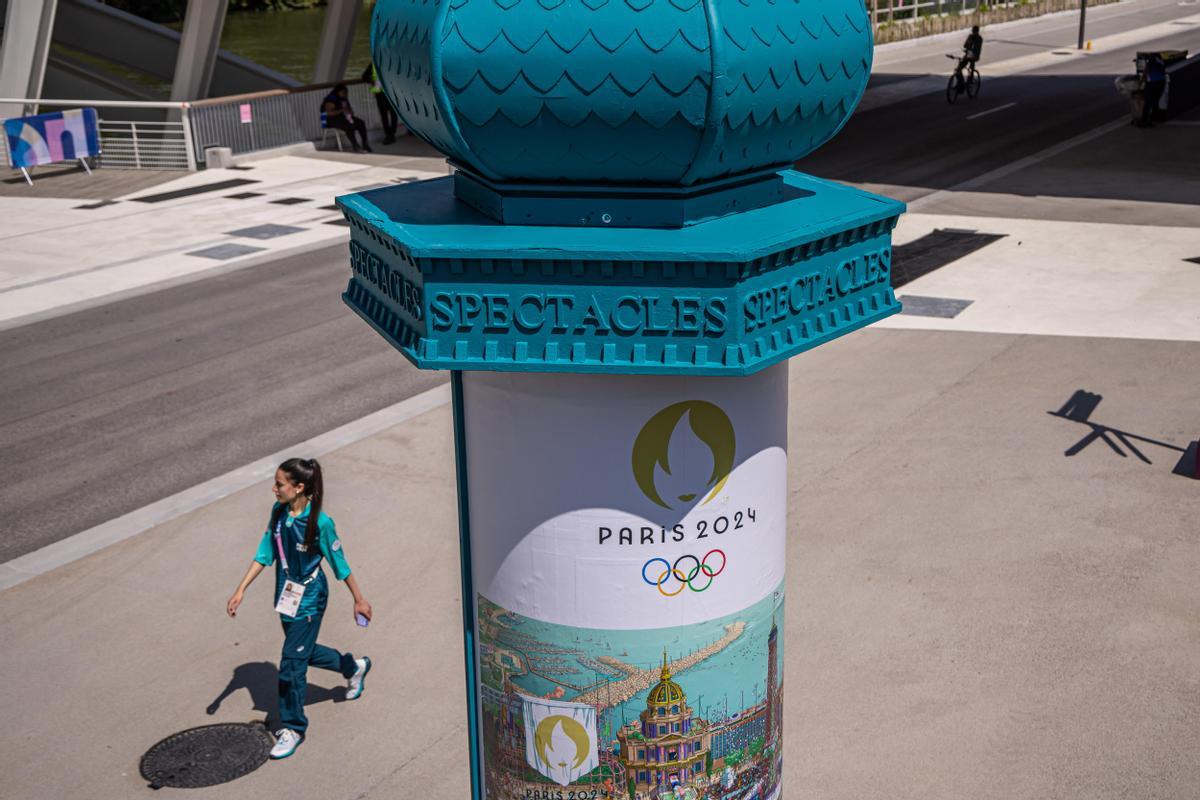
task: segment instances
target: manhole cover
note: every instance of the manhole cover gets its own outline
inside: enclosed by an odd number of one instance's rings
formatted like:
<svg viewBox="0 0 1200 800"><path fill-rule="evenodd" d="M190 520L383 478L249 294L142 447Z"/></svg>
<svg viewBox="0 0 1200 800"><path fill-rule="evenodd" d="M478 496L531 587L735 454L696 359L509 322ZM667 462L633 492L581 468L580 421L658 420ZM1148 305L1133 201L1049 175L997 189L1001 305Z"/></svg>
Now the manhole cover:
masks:
<svg viewBox="0 0 1200 800"><path fill-rule="evenodd" d="M141 759L140 773L155 789L163 787L196 788L219 784L234 780L253 771L267 761L269 752L274 743L272 738L260 724L226 724L204 726L180 732L166 738L151 747Z"/></svg>

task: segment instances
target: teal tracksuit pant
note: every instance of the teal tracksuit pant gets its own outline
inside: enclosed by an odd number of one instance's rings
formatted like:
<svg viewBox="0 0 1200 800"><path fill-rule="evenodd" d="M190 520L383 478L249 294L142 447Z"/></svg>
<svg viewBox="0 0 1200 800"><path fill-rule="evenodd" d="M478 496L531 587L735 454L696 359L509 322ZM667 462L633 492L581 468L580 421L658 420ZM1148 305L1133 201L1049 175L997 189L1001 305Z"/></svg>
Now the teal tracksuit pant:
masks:
<svg viewBox="0 0 1200 800"><path fill-rule="evenodd" d="M353 655L339 652L317 642L323 616L323 612L295 619L281 618L285 638L280 662L278 687L280 722L282 727L292 729L303 735L309 723L303 709L307 687L307 671L310 666L337 672L346 678L352 677L357 667Z"/></svg>

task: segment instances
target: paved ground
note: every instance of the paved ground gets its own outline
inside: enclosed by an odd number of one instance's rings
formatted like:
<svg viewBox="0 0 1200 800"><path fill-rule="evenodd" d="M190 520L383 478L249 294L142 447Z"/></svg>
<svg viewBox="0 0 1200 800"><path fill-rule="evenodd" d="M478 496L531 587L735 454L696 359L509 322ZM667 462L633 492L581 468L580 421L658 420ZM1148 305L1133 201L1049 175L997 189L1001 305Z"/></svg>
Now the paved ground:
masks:
<svg viewBox="0 0 1200 800"><path fill-rule="evenodd" d="M94 169L90 175L76 163L34 168L32 185L27 184L20 172L4 171L7 176L0 181L0 197L21 200L53 198L67 198L77 200L82 204L113 198L144 190L180 178L181 172L172 170L136 170Z"/></svg>
<svg viewBox="0 0 1200 800"><path fill-rule="evenodd" d="M1101 7L1118 18L1093 22L1090 31L1137 45L1098 46L1088 55L1055 56L1067 42L1074 42L1073 29L1060 18L1004 29L1004 42L991 42L985 51L983 91L974 102L963 96L953 107L947 104L944 91L951 63L940 55L946 44L928 43L890 51L876 60L875 75L910 83L922 69L938 70L937 80L912 88L904 100L856 114L837 138L798 165L802 169L828 178L869 186L909 202L939 191L950 190L1078 137L1094 137L1050 159L970 187L972 198L945 194L920 210L947 213L965 213L1093 221L1194 225L1200 201L1200 160L1194 153L1195 129L1187 126L1138 129L1122 124L1129 120L1128 101L1115 90L1112 79L1131 70L1133 49L1197 48L1200 43L1200 17L1184 15L1190 7L1158 2ZM1180 27L1163 20L1168 14L1197 23ZM1115 129L1100 135L1095 134L1111 122ZM1107 33L1120 25L1124 33Z"/></svg>
<svg viewBox="0 0 1200 800"><path fill-rule="evenodd" d="M6 509L10 534L0 540L0 563L175 493L183 487L223 473L379 409L445 380L443 375L416 371L346 308L339 297L346 284L344 243L210 278L201 287L191 284L0 332L0 463L22 465L19 473L0 483L0 506Z"/></svg>
<svg viewBox="0 0 1200 800"><path fill-rule="evenodd" d="M190 174L178 173L171 181L133 190L123 184L124 194L90 202L64 196L23 198L0 196L0 210L4 215L0 261L0 330L151 290L346 241L341 214L331 204L335 196L365 188L446 174L444 159L381 154L364 159L287 156L249 163L238 169L214 169Z"/></svg>
<svg viewBox="0 0 1200 800"><path fill-rule="evenodd" d="M1180 475L1200 426L1194 410L1200 347L1200 247L1194 126L1136 130L1113 124L1126 110L1111 86L1135 46L1106 48L1048 69L1036 60L1075 40L1070 19L1005 27L980 101L952 107L911 81L942 67L945 42L889 48L878 58L882 86L905 87L852 120L839 140L801 167L916 201L896 233L897 251L970 229L1001 237L903 286L909 310L958 308L950 317L902 315L793 361L786 748L787 796L896 799L1195 798L1200 638L1197 634L1200 483ZM0 496L0 507L25 527L9 539L28 549L165 492L184 490L242 458L249 461L418 390L417 377L329 300L346 276L342 257L316 249L305 258L291 258L0 333L0 444L3 463L23 463L22 493ZM148 796L136 759L160 737L208 721L256 719L271 710L279 634L264 586L255 586L237 622L224 619L221 606L249 560L270 495L263 482L0 593L0 708L23 723L0 732L0 798ZM352 625L347 598L335 593L325 638L377 660L364 700L334 703L336 681L312 673L311 737L295 758L197 796L239 798L256 791L335 798L464 798L467 789L455 510L448 410L443 406L326 455L331 509L378 618L365 632ZM1196 9L1154 0L1136 0L1089 13L1097 42L1130 41ZM286 171L310 169L297 158L242 173L272 176L267 197L219 201L225 219L256 201L264 216L299 211L267 202L288 192ZM313 357L303 395L282 392L291 345ZM382 156L342 155L331 166L411 175ZM296 195L316 199L359 178L315 176ZM1200 47L1189 25L1138 45ZM195 198L163 201L179 221L203 209ZM1054 415L1080 392L1091 394L1092 412ZM48 771L42 759L67 737L72 757ZM267 330L252 311L259 307L288 326ZM104 465L94 476L75 471L69 460ZM184 319L184 342L167 341L175 319Z"/></svg>
<svg viewBox="0 0 1200 800"><path fill-rule="evenodd" d="M1191 534L1200 508L1197 482L1171 474L1184 445L1198 434L1194 399L1200 352L1194 343L870 329L798 359L792 365L790 545L786 727L788 794L833 798L1191 798L1198 783L1200 640L1196 635L1200 546ZM221 606L252 554L270 496L264 483L0 594L0 701L8 717L23 723L4 732L5 798L76 796L126 798L148 793L135 771L140 753L168 733L208 722L256 719L269 710L279 634L264 585L255 585L237 621L224 619ZM336 588L327 625L329 644L371 655L377 665L363 701L332 703L338 680L312 673L311 736L296 757L200 795L235 799L266 791L301 798L466 797L458 574L449 412L445 407L326 457L329 504L378 619L364 632L354 627L345 593ZM1063 454L1091 431L1087 426L1049 415L1081 389L1104 396L1091 420L1166 444L1134 442L1150 463L1096 441L1071 458ZM43 761L66 737L73 756L48 772ZM233 680L233 692L211 716L205 711Z"/></svg>

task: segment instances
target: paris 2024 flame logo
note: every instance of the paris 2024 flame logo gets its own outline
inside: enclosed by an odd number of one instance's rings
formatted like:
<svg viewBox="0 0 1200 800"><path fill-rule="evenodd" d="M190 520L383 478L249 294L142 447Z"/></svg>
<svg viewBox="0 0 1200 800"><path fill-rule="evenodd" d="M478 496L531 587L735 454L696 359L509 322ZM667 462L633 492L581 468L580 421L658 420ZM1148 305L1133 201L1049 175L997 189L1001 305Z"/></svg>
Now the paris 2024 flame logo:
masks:
<svg viewBox="0 0 1200 800"><path fill-rule="evenodd" d="M535 736L536 753L545 766L547 771L553 773L577 770L591 757L591 746L589 736L585 728L577 721L571 717L562 715L551 715L544 718L537 726Z"/></svg>
<svg viewBox="0 0 1200 800"><path fill-rule="evenodd" d="M699 505L707 504L722 490L733 468L736 446L736 439L733 426L727 414L715 404L700 400L687 400L669 405L652 416L642 428L635 439L632 454L632 470L637 485L649 500L665 509L673 509L676 503L690 503L703 493L708 492ZM682 492L670 493L665 500L659 490L656 467L667 476L673 475L669 457L671 441L686 416L692 434L711 452L712 470L702 485L689 486Z"/></svg>

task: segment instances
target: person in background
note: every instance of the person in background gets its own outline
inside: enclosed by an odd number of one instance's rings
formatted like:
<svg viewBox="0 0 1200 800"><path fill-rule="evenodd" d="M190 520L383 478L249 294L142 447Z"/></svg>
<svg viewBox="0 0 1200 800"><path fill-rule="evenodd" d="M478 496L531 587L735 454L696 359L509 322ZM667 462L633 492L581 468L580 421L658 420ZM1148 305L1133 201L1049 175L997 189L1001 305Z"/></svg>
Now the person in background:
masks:
<svg viewBox="0 0 1200 800"><path fill-rule="evenodd" d="M980 33L980 27L977 25L972 27L971 33L968 36L963 45L964 54L957 67L957 72L961 77L964 73L964 70L970 65L974 66L978 63L981 57L983 42L983 38Z"/></svg>
<svg viewBox="0 0 1200 800"><path fill-rule="evenodd" d="M1167 76L1164 59L1157 52L1147 58L1144 77L1143 104L1141 119L1141 126L1146 127L1153 126L1156 113L1166 87Z"/></svg>
<svg viewBox="0 0 1200 800"><path fill-rule="evenodd" d="M284 636L278 683L280 727L270 757L277 760L291 756L304 738L308 723L304 710L309 665L337 672L347 679L346 700L355 700L362 695L365 677L371 668L371 660L336 651L317 642L328 599L328 583L320 563L327 560L338 580L344 581L353 598L356 623L365 628L373 613L348 565L333 521L322 509L324 491L322 470L317 460L292 458L283 462L276 471L273 486L276 502L252 563L225 607L228 615L235 618L247 588L267 565L276 564L275 609L280 615Z"/></svg>
<svg viewBox="0 0 1200 800"><path fill-rule="evenodd" d="M321 111L326 115L326 126L336 128L345 132L355 152L361 150L372 152L367 140L367 132L365 122L361 119L355 116L348 98L348 87L343 84L338 84L332 90L322 101ZM361 143L355 141L356 132Z"/></svg>
<svg viewBox="0 0 1200 800"><path fill-rule="evenodd" d="M398 122L396 113L382 88L375 65L371 61L362 74L362 79L370 84L370 90L374 97L378 108L385 136L383 144L387 145L395 142L395 136Z"/></svg>

